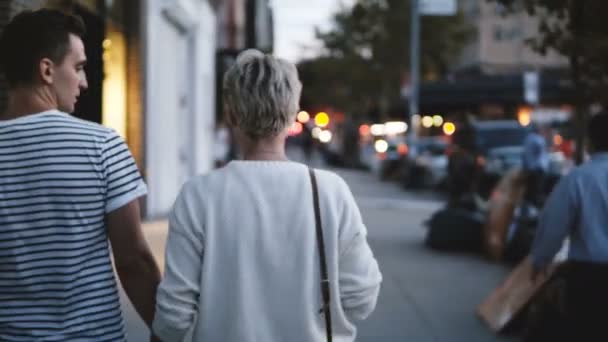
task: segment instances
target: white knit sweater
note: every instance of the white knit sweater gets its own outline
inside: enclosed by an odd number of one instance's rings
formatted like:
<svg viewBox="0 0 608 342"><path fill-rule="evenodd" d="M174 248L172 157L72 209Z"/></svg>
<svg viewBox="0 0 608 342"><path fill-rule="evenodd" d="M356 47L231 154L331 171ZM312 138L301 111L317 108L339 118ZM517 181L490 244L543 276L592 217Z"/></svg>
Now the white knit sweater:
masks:
<svg viewBox="0 0 608 342"><path fill-rule="evenodd" d="M154 332L165 341L325 341L325 324L323 315L319 313L322 301L319 282L320 276L312 194L307 167L299 163L271 161L233 161L223 168L193 179L183 187L170 216L170 229L167 243L165 274L158 291ZM331 292L331 306L334 341L354 341L356 334L355 321L366 318L375 307L382 277L366 238L366 230L356 203L346 183L334 173L316 170Z"/></svg>

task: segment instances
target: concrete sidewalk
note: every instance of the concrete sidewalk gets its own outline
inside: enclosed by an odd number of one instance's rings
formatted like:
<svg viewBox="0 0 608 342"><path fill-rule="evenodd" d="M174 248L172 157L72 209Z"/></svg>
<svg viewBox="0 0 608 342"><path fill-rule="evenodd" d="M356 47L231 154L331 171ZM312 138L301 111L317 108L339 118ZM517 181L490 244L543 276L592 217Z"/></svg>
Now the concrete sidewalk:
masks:
<svg viewBox="0 0 608 342"><path fill-rule="evenodd" d="M369 172L353 170L334 170L346 180L355 196L368 229L368 239L379 262L384 279L380 296L376 310L371 317L360 325L358 341L371 341L460 342L513 341L514 338L496 336L477 317L475 311L483 299L501 283L511 269L507 266L490 262L478 255L455 253L443 253L428 249L424 244L426 229L422 223L445 204L434 194L403 192L397 184L379 181Z"/></svg>

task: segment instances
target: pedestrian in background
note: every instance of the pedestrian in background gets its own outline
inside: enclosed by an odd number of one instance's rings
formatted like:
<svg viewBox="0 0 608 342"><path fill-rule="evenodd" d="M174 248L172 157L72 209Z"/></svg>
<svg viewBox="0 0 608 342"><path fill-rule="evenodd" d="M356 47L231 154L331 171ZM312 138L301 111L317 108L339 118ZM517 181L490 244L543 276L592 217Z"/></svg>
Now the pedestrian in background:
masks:
<svg viewBox="0 0 608 342"><path fill-rule="evenodd" d="M480 173L476 158L478 152L475 147L473 123L474 119L467 115L460 125L453 137L452 149L448 158L448 207L453 208L464 208L476 211L476 207L473 200L478 190L479 178Z"/></svg>
<svg viewBox="0 0 608 342"><path fill-rule="evenodd" d="M146 194L146 186L123 139L114 130L70 116L78 97L87 87L85 71L86 57L83 42L84 26L80 18L51 10L21 12L5 28L0 37L0 64L9 86L8 108L0 117L0 341L126 341L117 286L113 272L108 239L111 245L118 275L129 299L146 323L150 325L153 317L156 288L160 280L160 273L141 231L138 198Z"/></svg>
<svg viewBox="0 0 608 342"><path fill-rule="evenodd" d="M538 126L534 126L531 131L526 137L524 142L522 159L522 166L526 181L526 185L524 195L524 208L526 209L531 205L537 208L541 207L546 175L549 167L549 156L547 147L546 136L547 131L544 127Z"/></svg>
<svg viewBox="0 0 608 342"><path fill-rule="evenodd" d="M158 291L154 331L165 341L197 341L323 341L326 333L320 279L320 251L325 250L328 277L333 336L336 341L353 341L356 336L356 322L366 318L375 308L381 281L378 265L367 242L366 231L359 210L347 185L340 177L331 172L316 170L324 250L317 245L311 178L306 165L289 161L285 154L285 143L289 128L295 121L301 90L301 86L295 65L254 50L242 52L224 78L225 111L242 151L243 160L232 161L223 168L193 179L185 184L170 215L166 256L165 274Z"/></svg>
<svg viewBox="0 0 608 342"><path fill-rule="evenodd" d="M534 269L533 279L545 272L566 238L570 239L566 268L564 268L562 301L559 305L565 322L549 322L545 329L535 330L536 335L530 337L530 341L549 341L546 336L558 336L558 340L579 341L608 341L608 331L605 327L605 310L608 305L608 224L608 137L608 113L601 113L591 119L588 127L589 147L591 154L591 161L574 169L560 180L549 197L542 212L531 252Z"/></svg>

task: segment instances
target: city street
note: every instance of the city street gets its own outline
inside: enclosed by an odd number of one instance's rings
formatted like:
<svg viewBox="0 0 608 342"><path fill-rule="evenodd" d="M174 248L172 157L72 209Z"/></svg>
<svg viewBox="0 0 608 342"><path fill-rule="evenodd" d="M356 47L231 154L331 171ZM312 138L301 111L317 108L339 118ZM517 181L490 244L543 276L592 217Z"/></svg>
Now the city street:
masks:
<svg viewBox="0 0 608 342"><path fill-rule="evenodd" d="M478 342L487 341L509 341L509 338L499 338L487 329L475 314L476 307L502 280L509 270L505 266L490 263L479 256L441 253L427 249L423 243L425 232L423 222L443 204L438 196L431 193L418 194L402 191L396 184L379 182L371 173L364 171L338 169L334 171L341 175L351 187L359 205L369 231L369 241L379 262L384 279L378 305L371 317L360 325L358 341L413 341L417 342L448 341ZM162 264L164 239L166 235L166 221L145 223L146 234L160 263ZM147 340L147 330L129 305L125 305L127 325L130 341L138 342Z"/></svg>
<svg viewBox="0 0 608 342"><path fill-rule="evenodd" d="M118 279L119 304L111 272L152 264L140 231L134 239L122 217L143 217L143 233L163 273L169 214L174 207L178 217L203 214L205 230L204 258L205 276L220 284L219 291L201 291L202 318L216 318L206 328L240 336L266 331L261 313L273 305L272 323L295 335L302 330L279 319L313 304L320 284L310 280L311 263L320 250L311 248L319 213L306 198L314 189L298 187L304 179L279 163L289 160L336 173L349 185L367 229L369 243L380 267L382 282L376 309L365 321L355 322L358 342L509 342L553 335L583 335L603 328L588 308L603 302L602 267L608 258L608 135L608 27L601 13L608 13L608 0L566 1L536 0L95 0L0 0L0 263L0 340L114 339L126 332L128 342L149 342L151 333L132 305ZM368 248L359 249L362 235L342 231L324 238L328 246L348 247L327 251L327 265L342 276L332 280L334 303L367 311L369 303L348 293L379 288L377 268L343 264L349 253L370 261ZM318 197L315 208L331 223L352 215L353 199ZM239 158L271 165L258 168L235 162L197 189L174 204L188 180ZM319 179L320 195L346 190L340 178ZM223 314L217 308L237 308L236 302L254 310ZM139 284L134 292L151 300L153 295ZM112 250L121 252L112 268L107 259ZM361 277L374 279L373 286L358 286ZM342 226L361 226L359 218ZM241 266L255 260L264 267ZM334 332L341 328L334 316Z"/></svg>

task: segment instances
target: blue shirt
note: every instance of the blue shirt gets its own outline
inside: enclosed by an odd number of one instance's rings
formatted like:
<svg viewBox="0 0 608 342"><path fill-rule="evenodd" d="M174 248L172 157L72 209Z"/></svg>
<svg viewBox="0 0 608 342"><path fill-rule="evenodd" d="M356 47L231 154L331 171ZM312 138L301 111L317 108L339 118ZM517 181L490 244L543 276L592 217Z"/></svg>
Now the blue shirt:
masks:
<svg viewBox="0 0 608 342"><path fill-rule="evenodd" d="M559 250L565 238L570 236L570 247L567 259L580 261L608 263L608 153L599 153L591 156L590 162L576 168L559 182L548 199L541 215L531 253L534 265L539 268L548 265Z"/></svg>
<svg viewBox="0 0 608 342"><path fill-rule="evenodd" d="M545 138L537 133L533 132L528 134L524 142L523 159L523 166L524 170L537 171L547 171L549 164L549 160Z"/></svg>

